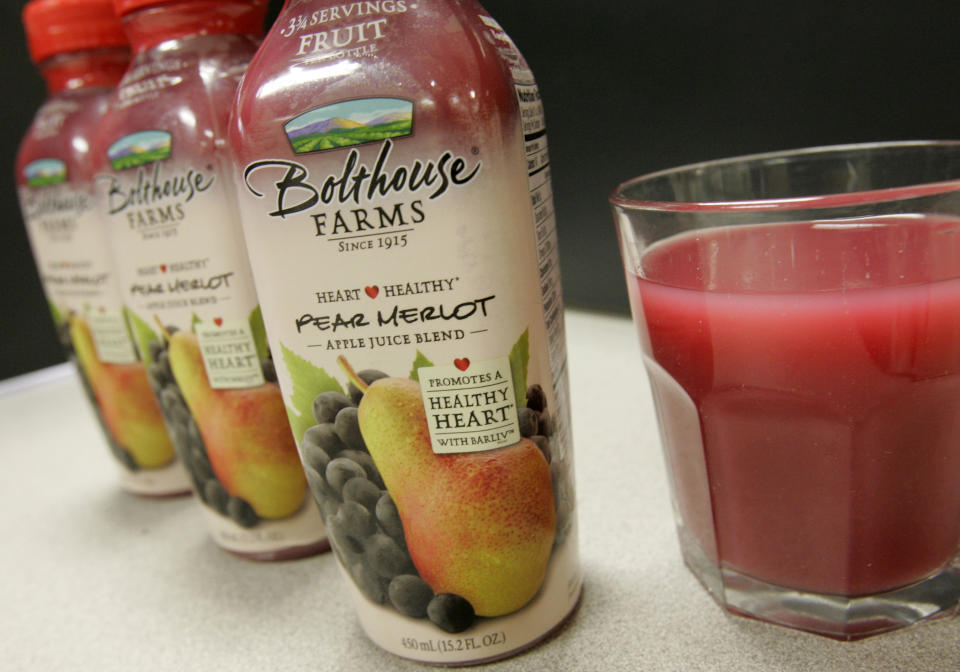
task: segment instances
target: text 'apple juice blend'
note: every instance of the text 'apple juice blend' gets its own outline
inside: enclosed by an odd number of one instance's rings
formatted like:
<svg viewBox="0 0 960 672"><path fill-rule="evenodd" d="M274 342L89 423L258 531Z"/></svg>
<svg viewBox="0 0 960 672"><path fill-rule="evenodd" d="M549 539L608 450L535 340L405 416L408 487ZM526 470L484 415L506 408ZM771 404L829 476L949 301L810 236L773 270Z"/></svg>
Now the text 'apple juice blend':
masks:
<svg viewBox="0 0 960 672"><path fill-rule="evenodd" d="M309 482L366 632L382 647L403 657L434 663L476 662L505 656L530 645L560 624L573 610L580 596L563 318L543 110L532 75L510 39L479 5L469 0L385 0L369 2L289 1L255 57L240 89L230 138L237 165L237 188L245 234L281 387Z"/></svg>
<svg viewBox="0 0 960 672"><path fill-rule="evenodd" d="M214 540L226 550L255 559L281 559L315 553L327 545L317 505L309 495L271 360L238 218L230 160L225 144L230 107L240 80L261 33L266 0L114 0L133 49L133 58L100 125L95 152L100 207L105 213L131 329L174 442L205 510Z"/></svg>
<svg viewBox="0 0 960 672"><path fill-rule="evenodd" d="M120 468L122 487L134 493L156 496L189 493L188 478L178 460L144 370L138 361L125 323L119 286L107 245L104 219L95 208L93 177L89 166L90 146L112 90L124 72L130 56L127 42L111 0L34 0L25 6L23 16L32 58L46 79L50 96L38 112L21 145L16 168L16 179L25 223L44 291L67 356L76 363L79 376L98 416L112 452Z"/></svg>

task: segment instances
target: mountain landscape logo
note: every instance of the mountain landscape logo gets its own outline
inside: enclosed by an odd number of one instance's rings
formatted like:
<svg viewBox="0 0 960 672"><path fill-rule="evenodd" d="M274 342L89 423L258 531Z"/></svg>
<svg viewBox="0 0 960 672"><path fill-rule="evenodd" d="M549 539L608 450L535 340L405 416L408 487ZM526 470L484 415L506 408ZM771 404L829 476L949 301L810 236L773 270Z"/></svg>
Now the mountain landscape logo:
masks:
<svg viewBox="0 0 960 672"><path fill-rule="evenodd" d="M67 174L67 168L65 163L58 159L45 158L33 161L24 168L24 177L28 186L35 188L49 186L61 183L66 180Z"/></svg>
<svg viewBox="0 0 960 672"><path fill-rule="evenodd" d="M294 152L300 154L352 146L392 138L410 135L413 131L413 102L395 98L365 98L346 101L314 109L300 115L285 124L284 129Z"/></svg>
<svg viewBox="0 0 960 672"><path fill-rule="evenodd" d="M171 134L164 131L149 130L138 132L125 136L111 145L107 151L108 158L113 169L119 171L166 159L171 155L172 141Z"/></svg>

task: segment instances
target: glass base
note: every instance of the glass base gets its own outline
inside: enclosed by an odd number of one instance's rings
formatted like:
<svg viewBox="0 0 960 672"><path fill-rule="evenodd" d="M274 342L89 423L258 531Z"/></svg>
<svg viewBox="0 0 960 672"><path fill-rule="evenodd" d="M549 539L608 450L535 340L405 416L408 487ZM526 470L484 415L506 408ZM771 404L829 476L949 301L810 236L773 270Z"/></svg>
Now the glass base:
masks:
<svg viewBox="0 0 960 672"><path fill-rule="evenodd" d="M686 564L719 605L731 613L836 639L850 641L867 637L957 613L960 602L960 555L944 570L917 583L880 594L852 597L811 593L766 583L729 568L716 566L703 552L699 545L681 530L681 546Z"/></svg>

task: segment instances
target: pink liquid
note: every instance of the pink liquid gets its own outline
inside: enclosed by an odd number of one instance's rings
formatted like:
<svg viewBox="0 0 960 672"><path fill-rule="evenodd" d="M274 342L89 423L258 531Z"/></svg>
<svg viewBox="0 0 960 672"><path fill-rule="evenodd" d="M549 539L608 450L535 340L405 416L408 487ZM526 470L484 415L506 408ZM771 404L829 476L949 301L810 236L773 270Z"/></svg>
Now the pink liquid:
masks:
<svg viewBox="0 0 960 672"><path fill-rule="evenodd" d="M630 285L634 313L645 318L644 350L667 374L649 367L682 527L692 535L712 561L765 582L812 592L853 596L886 591L936 574L957 552L960 541L960 278L960 221L892 217L855 226L799 224L718 229L653 246L642 258L642 275Z"/></svg>

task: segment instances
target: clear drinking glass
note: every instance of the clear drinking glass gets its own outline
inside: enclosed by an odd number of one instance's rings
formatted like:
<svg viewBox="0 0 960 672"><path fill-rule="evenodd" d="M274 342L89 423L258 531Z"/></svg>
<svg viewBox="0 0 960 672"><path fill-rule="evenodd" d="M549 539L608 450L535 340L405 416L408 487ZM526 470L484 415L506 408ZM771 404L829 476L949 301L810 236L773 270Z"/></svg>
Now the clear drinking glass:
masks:
<svg viewBox="0 0 960 672"><path fill-rule="evenodd" d="M955 612L960 592L960 142L903 142L812 149L723 160L655 173L621 184L611 197L632 308L653 393L683 558L715 599L729 611L841 639L856 639Z"/></svg>

